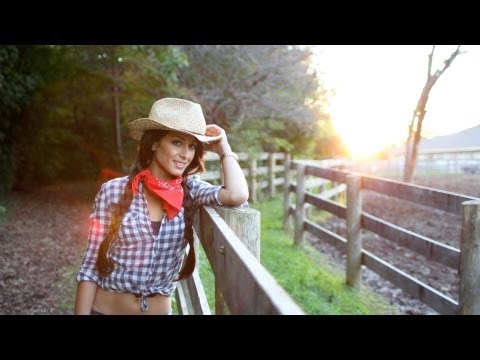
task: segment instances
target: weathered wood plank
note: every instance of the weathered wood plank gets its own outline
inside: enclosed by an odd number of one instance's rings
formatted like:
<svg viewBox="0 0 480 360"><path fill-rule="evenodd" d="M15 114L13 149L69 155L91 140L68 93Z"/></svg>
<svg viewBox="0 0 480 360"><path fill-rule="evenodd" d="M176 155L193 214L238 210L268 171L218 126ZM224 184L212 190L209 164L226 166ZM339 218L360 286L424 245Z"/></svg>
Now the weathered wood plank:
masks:
<svg viewBox="0 0 480 360"><path fill-rule="evenodd" d="M361 262L362 252L361 229L362 200L361 193L361 176L353 174L346 177L347 187L347 214L346 218L347 236L347 253L346 276L346 284L359 289L361 282Z"/></svg>
<svg viewBox="0 0 480 360"><path fill-rule="evenodd" d="M269 194L271 197L275 196L276 190L275 186L276 162L276 158L274 154L270 152L268 162L269 186Z"/></svg>
<svg viewBox="0 0 480 360"><path fill-rule="evenodd" d="M456 193L439 190L418 185L414 185L407 183L397 181L389 180L367 175L362 175L362 181L363 189L375 191L387 195L419 204L459 215L462 215L462 204L464 201L475 200L480 200L480 199Z"/></svg>
<svg viewBox="0 0 480 360"><path fill-rule="evenodd" d="M188 294L187 285L186 285L184 280L183 280L179 282L175 291L176 302L179 315L193 315L193 309L189 298L187 294Z"/></svg>
<svg viewBox="0 0 480 360"><path fill-rule="evenodd" d="M249 189L250 197L250 201L255 202L257 201L257 161L254 157L249 159L248 168L248 177L247 177Z"/></svg>
<svg viewBox="0 0 480 360"><path fill-rule="evenodd" d="M291 160L291 155L286 152L284 162L285 165L284 170L284 201L283 205L284 209L284 230L289 231L291 227L290 225L291 205L291 196L290 192L291 192L290 186L291 180L291 172L290 168Z"/></svg>
<svg viewBox="0 0 480 360"><path fill-rule="evenodd" d="M404 290L411 295L442 314L455 314L458 307L458 303L452 299L402 271L385 261L372 254L364 249L362 249L362 264L378 274L385 279L393 283ZM346 239L306 219L305 224L305 230L322 240L338 248L342 253L346 253Z"/></svg>
<svg viewBox="0 0 480 360"><path fill-rule="evenodd" d="M460 305L459 314L469 314L480 315L480 201L468 201L463 204L463 211L464 209L462 228L462 239L460 277Z"/></svg>
<svg viewBox="0 0 480 360"><path fill-rule="evenodd" d="M284 185L285 179L283 178L276 178L274 182L274 184L275 186Z"/></svg>
<svg viewBox="0 0 480 360"><path fill-rule="evenodd" d="M296 305L284 289L279 286L275 280L241 242L216 211L210 207L204 207L200 209L201 241L214 272L215 277L222 292L231 314L304 314L302 310Z"/></svg>
<svg viewBox="0 0 480 360"><path fill-rule="evenodd" d="M389 240L418 253L424 256L429 260L435 261L455 269L459 269L460 254L460 250L444 244L408 230L364 212L362 213L362 228L375 233Z"/></svg>
<svg viewBox="0 0 480 360"><path fill-rule="evenodd" d="M324 191L318 195L321 198L325 198L329 199L334 197L344 192L347 188L346 184L341 184L331 189Z"/></svg>
<svg viewBox="0 0 480 360"><path fill-rule="evenodd" d="M411 295L440 313L447 315L456 313L458 308L458 303L454 300L431 287L397 268L380 258L365 250L362 250L362 263L370 269L378 274L385 279L391 282Z"/></svg>
<svg viewBox="0 0 480 360"><path fill-rule="evenodd" d="M256 172L257 176L261 176L269 174L268 173L268 167L264 166L260 166L260 168L257 164L257 167Z"/></svg>
<svg viewBox="0 0 480 360"><path fill-rule="evenodd" d="M296 199L295 216L294 239L294 243L297 245L302 245L304 239L303 228L303 224L305 217L305 209L304 205L305 201L305 179L304 172L305 166L300 164L297 168L296 187Z"/></svg>
<svg viewBox="0 0 480 360"><path fill-rule="evenodd" d="M193 314L198 315L211 315L211 313L206 296L199 274L197 269L195 269L191 277L185 280L186 286L188 290L188 294L190 298L191 304L193 310Z"/></svg>
<svg viewBox="0 0 480 360"><path fill-rule="evenodd" d="M205 171L204 173L200 174L200 178L205 181L218 180L222 179L221 178L221 174L219 170L213 170L211 171Z"/></svg>
<svg viewBox="0 0 480 360"><path fill-rule="evenodd" d="M261 180L263 181L257 181L257 189L263 189L268 188L269 184L270 183L266 180Z"/></svg>
<svg viewBox="0 0 480 360"><path fill-rule="evenodd" d="M306 232L307 231L313 235L324 241L325 241L339 249L342 253L346 254L346 239L335 233L307 219L306 218L304 226Z"/></svg>
<svg viewBox="0 0 480 360"><path fill-rule="evenodd" d="M331 200L323 199L316 195L308 192L305 192L305 202L313 205L321 210L327 211L331 213L340 218L345 219L346 217L346 206Z"/></svg>
<svg viewBox="0 0 480 360"><path fill-rule="evenodd" d="M261 213L257 210L249 208L235 208L220 206L214 206L215 210L240 240L255 257L260 261L260 244L261 222Z"/></svg>
<svg viewBox="0 0 480 360"><path fill-rule="evenodd" d="M214 208L232 231L237 235L240 240L255 257L260 261L260 212L254 209L248 208L235 208L219 206L214 206ZM215 310L216 315L227 315L231 314L215 278Z"/></svg>
<svg viewBox="0 0 480 360"><path fill-rule="evenodd" d="M308 164L305 168L305 175L312 175L316 176L336 182L341 183L346 183L346 176L351 173L343 170L335 169L331 169L316 167Z"/></svg>

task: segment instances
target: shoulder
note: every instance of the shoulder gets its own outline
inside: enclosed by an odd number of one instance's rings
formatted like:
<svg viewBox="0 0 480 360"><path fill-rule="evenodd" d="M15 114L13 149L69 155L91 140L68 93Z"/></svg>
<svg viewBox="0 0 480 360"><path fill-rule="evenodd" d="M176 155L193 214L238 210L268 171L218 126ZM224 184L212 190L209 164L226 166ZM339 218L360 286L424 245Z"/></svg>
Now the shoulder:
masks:
<svg viewBox="0 0 480 360"><path fill-rule="evenodd" d="M190 190L194 190L200 187L202 188L204 187L208 187L213 186L213 185L206 181L202 180L198 174L193 174L195 175L189 175L187 178L187 185Z"/></svg>
<svg viewBox="0 0 480 360"><path fill-rule="evenodd" d="M104 197L108 198L114 202L116 202L121 197L128 182L128 176L122 176L124 177L115 178L108 181L102 184L100 192Z"/></svg>
<svg viewBox="0 0 480 360"><path fill-rule="evenodd" d="M199 181L201 181L200 178L201 177L197 174L193 174L195 175L189 175L187 178L187 185L193 185Z"/></svg>
<svg viewBox="0 0 480 360"><path fill-rule="evenodd" d="M112 190L120 187L124 188L126 185L128 181L128 176L122 176L124 177L120 177L112 179L102 184L102 189L108 190Z"/></svg>

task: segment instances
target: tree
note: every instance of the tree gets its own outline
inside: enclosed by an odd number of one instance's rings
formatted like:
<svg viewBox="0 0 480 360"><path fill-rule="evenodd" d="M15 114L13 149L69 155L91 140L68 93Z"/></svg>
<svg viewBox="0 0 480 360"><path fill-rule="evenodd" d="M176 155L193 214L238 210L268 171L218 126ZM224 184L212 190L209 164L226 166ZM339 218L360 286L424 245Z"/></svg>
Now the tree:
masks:
<svg viewBox="0 0 480 360"><path fill-rule="evenodd" d="M25 114L32 105L34 101L36 93L47 84L61 78L74 71L70 61L66 60L68 56L65 49L53 46L39 45L32 46L26 45L6 45L0 47L0 169L2 169L2 176L0 176L0 193L8 191L14 186L19 171L21 177L25 177L25 164L28 160L28 152L37 150L32 146L32 138L38 135L36 131L40 114L35 114L32 122L25 121Z"/></svg>
<svg viewBox="0 0 480 360"><path fill-rule="evenodd" d="M135 143L128 135L127 122L147 114L153 101L164 96L175 96L178 69L185 64L186 56L175 47L167 46L79 46L0 46L0 156L0 166L5 176L0 176L0 193L12 189L31 189L36 186L62 181L96 178L101 168L110 167L123 170L129 165L120 161L120 149L126 153L135 152Z"/></svg>
<svg viewBox="0 0 480 360"><path fill-rule="evenodd" d="M187 54L189 67L184 68L180 78L186 95L201 104L208 122L212 122L224 127L228 132L232 145L240 151L256 152L261 151L294 151L299 153L308 147L306 143L313 143L318 123L326 118L323 109L326 102L324 89L311 65L311 50L297 46L279 45L251 46L243 45L183 46L182 50Z"/></svg>
<svg viewBox="0 0 480 360"><path fill-rule="evenodd" d="M426 106L430 91L439 78L451 64L457 55L461 54L460 45L457 48L443 64L443 68L436 70L434 74L432 74L432 66L435 44L429 56L427 78L413 115L412 119L409 126L408 136L406 144L405 155L404 172L403 181L411 183L416 165L418 150L418 145L421 138L421 133L423 121L426 113Z"/></svg>

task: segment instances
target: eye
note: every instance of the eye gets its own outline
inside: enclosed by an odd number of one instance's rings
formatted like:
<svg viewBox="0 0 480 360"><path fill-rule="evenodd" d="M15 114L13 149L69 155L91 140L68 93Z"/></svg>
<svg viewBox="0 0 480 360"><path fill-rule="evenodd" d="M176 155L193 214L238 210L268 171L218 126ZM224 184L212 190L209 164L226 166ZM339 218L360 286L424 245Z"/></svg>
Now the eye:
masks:
<svg viewBox="0 0 480 360"><path fill-rule="evenodd" d="M181 144L182 144L180 140L173 140L172 143L173 144L176 146L181 146Z"/></svg>
<svg viewBox="0 0 480 360"><path fill-rule="evenodd" d="M190 145L190 149L191 149L195 150L197 148L197 144L195 143L191 144Z"/></svg>

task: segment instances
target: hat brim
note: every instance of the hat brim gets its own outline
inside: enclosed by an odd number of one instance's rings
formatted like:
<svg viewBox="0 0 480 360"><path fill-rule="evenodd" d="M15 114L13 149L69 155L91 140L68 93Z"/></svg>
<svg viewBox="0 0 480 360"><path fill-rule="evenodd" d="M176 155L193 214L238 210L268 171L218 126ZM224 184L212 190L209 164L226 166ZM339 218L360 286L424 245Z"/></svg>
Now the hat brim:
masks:
<svg viewBox="0 0 480 360"><path fill-rule="evenodd" d="M137 140L140 140L146 130L156 130L154 129L163 130L167 130L179 132L184 133L190 135L194 137L199 141L203 143L215 142L221 139L223 135L214 136L210 136L202 135L191 132L184 130L174 129L158 123L157 121L147 118L141 118L131 122L128 124L130 128L132 137Z"/></svg>

